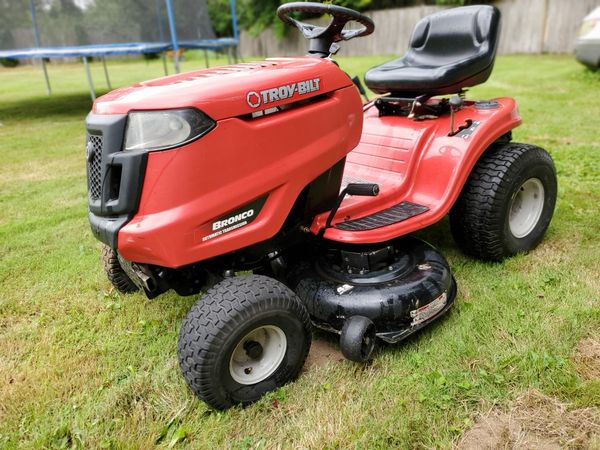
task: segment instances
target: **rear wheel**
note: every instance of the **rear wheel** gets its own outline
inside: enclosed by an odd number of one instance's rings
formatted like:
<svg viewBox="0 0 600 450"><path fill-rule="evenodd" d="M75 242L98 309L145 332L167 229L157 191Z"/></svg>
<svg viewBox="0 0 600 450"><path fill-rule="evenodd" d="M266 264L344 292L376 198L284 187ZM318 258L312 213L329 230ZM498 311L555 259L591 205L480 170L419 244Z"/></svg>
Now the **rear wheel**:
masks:
<svg viewBox="0 0 600 450"><path fill-rule="evenodd" d="M516 143L495 146L483 155L474 168L450 214L450 222L453 235L457 243L466 253L484 260L498 261L521 252L527 252L538 245L547 229L553 214L557 193L556 173L552 159L544 149L532 145Z"/></svg>
<svg viewBox="0 0 600 450"><path fill-rule="evenodd" d="M251 275L227 279L214 286L193 306L185 318L180 332L178 348L179 360L183 375L190 388L201 399L216 409L225 409L236 404L246 404L258 400L264 393L276 389L296 377L302 368L310 347L311 339L311 326L308 313L296 295L283 284L271 278L259 275Z"/></svg>
<svg viewBox="0 0 600 450"><path fill-rule="evenodd" d="M111 284L121 293L132 293L138 291L139 289L129 277L123 269L119 262L117 254L113 249L103 243L101 251L101 258L106 275Z"/></svg>

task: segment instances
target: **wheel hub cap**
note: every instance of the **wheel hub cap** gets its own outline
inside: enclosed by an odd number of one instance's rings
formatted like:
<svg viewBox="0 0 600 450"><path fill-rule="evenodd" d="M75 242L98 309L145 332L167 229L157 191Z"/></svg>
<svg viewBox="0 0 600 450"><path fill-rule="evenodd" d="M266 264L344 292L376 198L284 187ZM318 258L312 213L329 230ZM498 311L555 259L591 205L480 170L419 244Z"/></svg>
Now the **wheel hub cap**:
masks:
<svg viewBox="0 0 600 450"><path fill-rule="evenodd" d="M262 356L263 352L263 349L261 344L255 341L249 340L251 341L246 341L244 344L244 349L246 352L247 356L251 359L258 359Z"/></svg>
<svg viewBox="0 0 600 450"><path fill-rule="evenodd" d="M537 224L541 216L543 210L545 193L542 182L536 178L530 178L523 183L513 196L509 210L509 228L514 237L518 238L522 238L530 234Z"/></svg>
<svg viewBox="0 0 600 450"><path fill-rule="evenodd" d="M231 357L229 366L230 374L234 381L244 385L250 385L258 383L264 380L273 374L279 367L285 355L287 348L287 340L285 334L278 326L266 325L257 328L251 331L239 341L234 350Z"/></svg>

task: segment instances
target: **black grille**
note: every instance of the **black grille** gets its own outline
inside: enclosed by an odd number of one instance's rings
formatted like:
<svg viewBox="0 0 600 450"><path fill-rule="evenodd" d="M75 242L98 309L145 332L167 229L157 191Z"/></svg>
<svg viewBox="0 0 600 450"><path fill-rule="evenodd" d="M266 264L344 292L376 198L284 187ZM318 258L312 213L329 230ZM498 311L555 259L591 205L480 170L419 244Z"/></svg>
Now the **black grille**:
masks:
<svg viewBox="0 0 600 450"><path fill-rule="evenodd" d="M100 198L102 185L101 180L102 141L104 139L99 135L88 135L87 148L88 174L88 189L89 195L92 200L97 200Z"/></svg>
<svg viewBox="0 0 600 450"><path fill-rule="evenodd" d="M366 216L358 219L350 220L336 224L335 228L347 231L362 231L369 230L386 226L403 221L416 215L426 212L430 209L424 205L420 205L407 201L403 202L369 216Z"/></svg>

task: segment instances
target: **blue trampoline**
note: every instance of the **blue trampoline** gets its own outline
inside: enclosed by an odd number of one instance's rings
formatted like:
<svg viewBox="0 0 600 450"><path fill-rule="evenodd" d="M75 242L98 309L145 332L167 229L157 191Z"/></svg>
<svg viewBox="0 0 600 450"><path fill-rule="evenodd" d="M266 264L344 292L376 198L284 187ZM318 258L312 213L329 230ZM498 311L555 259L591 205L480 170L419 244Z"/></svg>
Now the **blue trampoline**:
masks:
<svg viewBox="0 0 600 450"><path fill-rule="evenodd" d="M22 59L41 58L72 57L94 57L152 53L161 53L173 48L172 44L167 43L133 42L131 43L102 44L62 47L50 47L32 48L8 50L0 50L0 58Z"/></svg>
<svg viewBox="0 0 600 450"><path fill-rule="evenodd" d="M227 50L228 60L237 60L238 33L235 0L230 0L230 9L232 24L232 37L224 38L215 38L208 14L206 0L164 0L164 5L166 14L162 14L163 0L146 0L150 7L134 11L137 22L131 22L129 18L122 19L127 11L114 17L125 20L124 24L106 17L104 28L100 24L95 31L94 26L88 26L85 31L91 30L92 36L84 36L89 40L94 40L107 42L95 44L42 46L41 36L47 36L44 32L40 33L40 28L35 0L28 0L34 46L27 48L0 49L0 58L19 59L40 59L49 96L52 92L45 59L52 58L82 57L88 82L91 99L95 100L95 91L89 67L89 57L98 58L102 61L107 85L112 89L105 57L112 56L157 53L162 54L164 71L168 75L166 52L172 50L175 72L179 73L179 49L205 49L205 60L208 68L208 50L219 51ZM98 21L98 11L103 11L102 0L87 0L87 6L78 13L73 9L67 11L76 16L71 21L76 31L79 24L86 25L86 19ZM61 41L69 40L48 19L43 22L50 40ZM114 37L125 33L129 37L150 37L149 41L110 42ZM129 1L118 5L131 12ZM178 31L182 34L183 39L178 39ZM165 36L164 28L168 28L168 36ZM84 17L87 12L90 18ZM81 32L76 36L80 39ZM0 42L5 48L6 43ZM153 11L151 16L147 11Z"/></svg>

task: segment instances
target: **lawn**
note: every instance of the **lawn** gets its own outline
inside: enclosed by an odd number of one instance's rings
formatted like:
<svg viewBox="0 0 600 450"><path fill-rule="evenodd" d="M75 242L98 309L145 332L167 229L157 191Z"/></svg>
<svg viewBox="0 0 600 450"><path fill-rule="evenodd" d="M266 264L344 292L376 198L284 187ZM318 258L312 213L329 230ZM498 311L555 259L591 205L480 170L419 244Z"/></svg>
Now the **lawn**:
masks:
<svg viewBox="0 0 600 450"><path fill-rule="evenodd" d="M574 351L583 339L600 341L600 77L583 69L568 56L499 56L491 80L468 93L473 97L515 96L525 123L514 134L515 140L534 143L548 149L557 164L559 190L556 212L544 242L534 251L497 264L480 263L463 255L452 242L446 220L419 234L445 253L460 285L455 308L447 317L402 344L381 349L371 364L364 366L336 359L311 365L299 379L249 407L215 413L193 397L179 373L175 348L181 320L195 299L168 293L150 302L141 294L121 295L112 290L101 269L98 243L91 235L86 216L85 145L84 119L91 106L82 65L50 65L55 96L47 98L40 70L33 67L0 70L0 448L80 447L125 448L171 447L187 448L447 448L456 444L482 413L510 408L519 396L534 389L567 405L569 409L600 407L600 378L583 376ZM162 75L161 61L115 62L109 64L114 87ZM361 73L386 57L338 58L349 74ZM93 75L99 88L104 88L101 65L93 63ZM185 71L202 65L201 59L184 62ZM328 337L317 334L317 343Z"/></svg>

